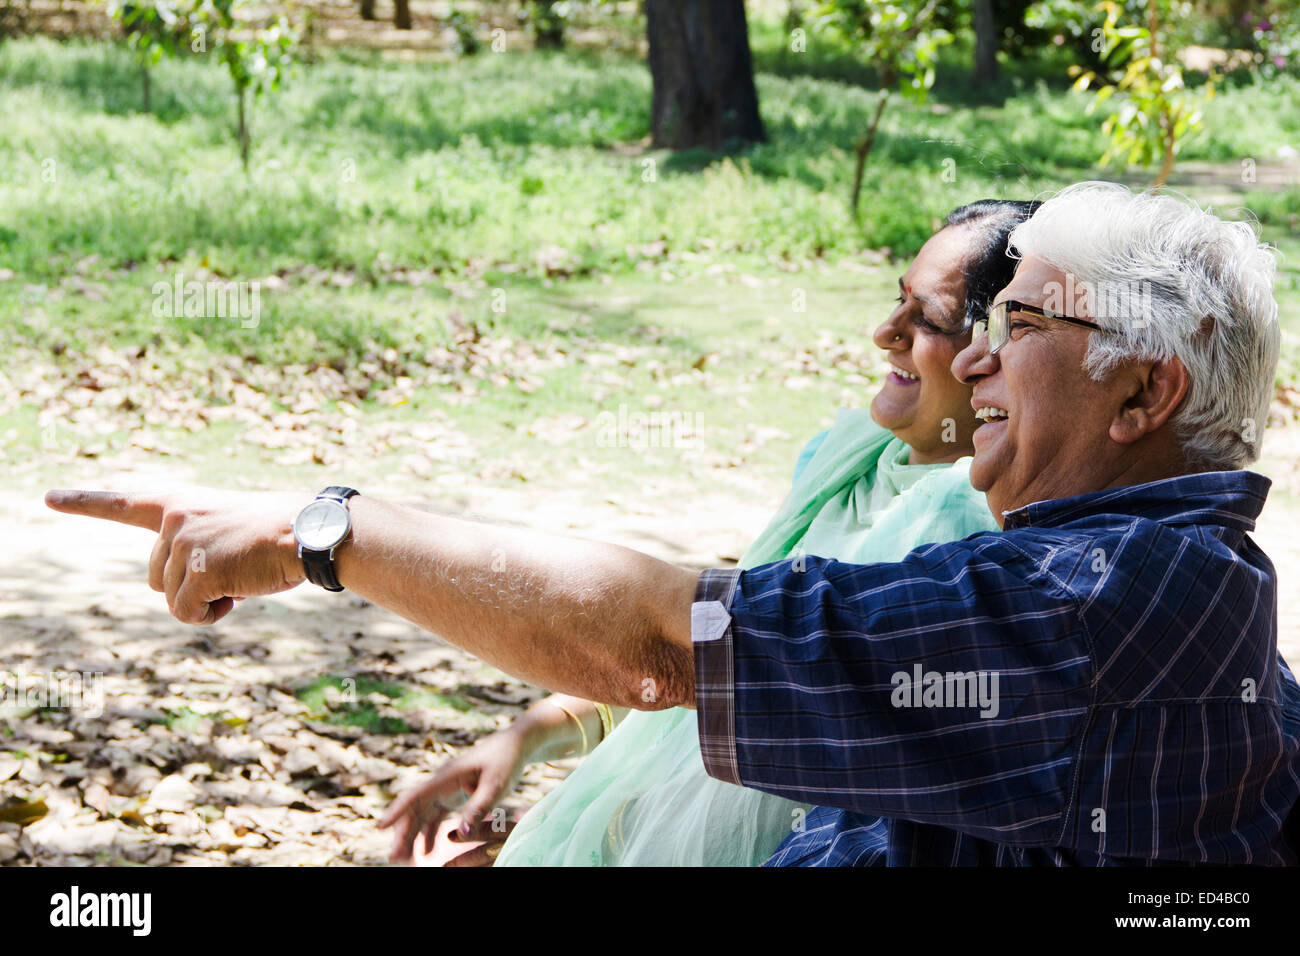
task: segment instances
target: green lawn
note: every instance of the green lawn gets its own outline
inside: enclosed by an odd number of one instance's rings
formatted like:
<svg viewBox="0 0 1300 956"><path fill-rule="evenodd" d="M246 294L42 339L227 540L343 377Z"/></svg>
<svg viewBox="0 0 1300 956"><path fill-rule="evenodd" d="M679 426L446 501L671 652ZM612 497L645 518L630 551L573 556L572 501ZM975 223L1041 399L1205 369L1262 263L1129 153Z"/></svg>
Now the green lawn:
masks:
<svg viewBox="0 0 1300 956"><path fill-rule="evenodd" d="M451 62L401 62L374 55L335 53L299 70L286 90L256 107L251 175L241 171L232 135L233 101L218 66L195 59L164 63L154 71L152 115L139 113L139 73L118 46L28 40L0 45L0 336L11 378L41 364L65 384L103 363L102 346L151 371L150 386L116 391L95 445L110 450L146 424L152 388L172 386L217 407L235 400L231 380L245 374L271 398L271 413L295 409L297 381L324 367L344 374L319 390L327 414L346 400L369 422L419 422L441 414L475 440L474 456L515 460L528 479L527 460L551 460L552 477L577 462L616 483L627 452L585 439L576 447L553 438L565 415L592 421L620 407L699 414L710 459L787 469L794 449L842 405L864 402L878 369L868 333L888 310L895 276L946 211L984 196L1029 197L1079 179L1116 177L1091 165L1102 149L1097 123L1042 63L1006 79L993 98L974 102L949 64L927 108L891 106L871 162L860 224L845 209L853 149L877 94L834 78L862 72L818 47L807 62L791 59L761 24L754 31L760 101L771 141L732 158L645 151L650 85L644 63L611 54L514 52ZM1209 105L1207 134L1188 146L1187 158L1234 166L1300 142L1299 81L1228 88ZM1249 193L1232 185L1186 191L1253 211L1286 255L1279 284L1285 326L1300 332L1300 190ZM259 322L158 314L154 283L172 284L177 274L261 283ZM177 453L206 455L205 478L244 472L265 450L241 441L238 420L191 428L151 424ZM13 459L41 449L40 398L0 393L0 450ZM45 437L46 449L82 448L89 439L75 421ZM649 449L643 469L673 473L682 457Z"/></svg>

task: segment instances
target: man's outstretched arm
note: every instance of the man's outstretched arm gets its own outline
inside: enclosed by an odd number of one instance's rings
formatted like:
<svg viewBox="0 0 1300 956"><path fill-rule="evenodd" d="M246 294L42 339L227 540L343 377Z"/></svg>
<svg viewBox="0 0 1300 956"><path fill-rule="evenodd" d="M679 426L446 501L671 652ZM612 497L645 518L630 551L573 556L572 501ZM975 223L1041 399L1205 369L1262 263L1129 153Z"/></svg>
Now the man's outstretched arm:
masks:
<svg viewBox="0 0 1300 956"><path fill-rule="evenodd" d="M335 553L340 584L521 679L555 690L640 709L695 705L690 615L697 575L638 552L613 545L470 522L360 496L351 499L352 535ZM235 598L277 593L304 581L292 530L293 518L312 496L198 491L173 495L51 490L45 502L56 510L133 524L158 533L149 569L149 584L166 595L171 613L185 623L210 624L229 613Z"/></svg>

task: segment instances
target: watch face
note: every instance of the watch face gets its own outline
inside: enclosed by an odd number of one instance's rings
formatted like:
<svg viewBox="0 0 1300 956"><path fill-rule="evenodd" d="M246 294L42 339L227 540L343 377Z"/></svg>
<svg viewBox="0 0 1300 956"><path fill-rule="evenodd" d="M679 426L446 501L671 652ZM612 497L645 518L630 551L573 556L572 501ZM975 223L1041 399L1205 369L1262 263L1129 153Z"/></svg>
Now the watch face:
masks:
<svg viewBox="0 0 1300 956"><path fill-rule="evenodd" d="M318 499L306 506L298 515L294 524L294 532L300 545L309 550L318 550L323 551L331 549L345 538L350 528L350 513L347 507L337 501L330 499Z"/></svg>

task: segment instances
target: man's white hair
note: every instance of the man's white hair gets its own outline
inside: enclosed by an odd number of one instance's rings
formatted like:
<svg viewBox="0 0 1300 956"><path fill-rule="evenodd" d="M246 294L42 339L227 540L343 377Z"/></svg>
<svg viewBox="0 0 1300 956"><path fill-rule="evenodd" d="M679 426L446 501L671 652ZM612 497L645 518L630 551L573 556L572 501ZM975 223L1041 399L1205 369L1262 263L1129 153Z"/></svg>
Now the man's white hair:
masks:
<svg viewBox="0 0 1300 956"><path fill-rule="evenodd" d="M1087 291L1097 325L1120 332L1116 335L1091 334L1084 369L1098 381L1126 359L1164 360L1177 356L1190 374L1188 392L1172 420L1188 466L1194 470L1239 469L1258 458L1272 394L1281 338L1272 286L1276 265L1274 249L1260 242L1252 223L1225 221L1181 198L1147 192L1138 194L1118 184L1094 182L1075 184L1058 192L1010 234L1013 254L1037 256L1067 275L1064 315L1076 301L1069 287Z"/></svg>

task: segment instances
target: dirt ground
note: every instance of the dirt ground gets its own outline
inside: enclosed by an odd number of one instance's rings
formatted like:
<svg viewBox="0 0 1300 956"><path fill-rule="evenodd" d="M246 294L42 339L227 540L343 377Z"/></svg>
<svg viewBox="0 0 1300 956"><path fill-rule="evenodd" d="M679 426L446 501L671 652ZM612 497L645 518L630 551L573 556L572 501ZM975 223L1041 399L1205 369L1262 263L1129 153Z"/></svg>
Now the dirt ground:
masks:
<svg viewBox="0 0 1300 956"><path fill-rule="evenodd" d="M0 700L13 735L0 743L0 864L378 864L386 861L388 838L373 825L392 797L481 734L503 725L540 694L363 600L306 587L273 598L250 600L217 626L193 628L175 622L145 580L152 535L139 529L55 514L42 505L39 488L28 482L0 496L5 541L0 566L0 675L102 674L77 705L45 711ZM379 475L355 482L370 492L417 505L613 541L689 566L721 565L737 558L785 492L777 480L738 485L734 473L712 493L662 486L636 504L578 489L464 487L453 494ZM293 691L325 673L402 683L468 700L472 710L430 705L400 712L410 731L384 734L324 721ZM1283 654L1300 663L1300 536L1295 535L1300 425L1274 435L1264 472L1280 477L1255 537L1279 569ZM182 467L156 465L143 456L138 464L107 471L89 464L67 481L124 489L166 488L194 482ZM562 778L570 764L532 768L513 802L526 807ZM387 697L370 695L379 715L395 714Z"/></svg>
<svg viewBox="0 0 1300 956"><path fill-rule="evenodd" d="M24 487L3 495L0 517L6 523L4 556L0 561L0 691L9 679L8 694L0 703L0 815L0 864L78 865L131 862L157 864L378 864L386 861L389 840L374 824L395 794L481 735L505 724L541 694L359 598L303 587L275 598L249 600L218 626L192 629L169 618L163 600L144 583L152 535L130 527L59 515L44 508L38 488ZM571 491L479 491L438 496L376 476L354 482L376 494L422 506L623 543L689 566L721 565L741 554L749 529L760 528L770 507L760 495L748 500L696 496L690 515L628 505ZM406 684L471 702L472 712L434 705L396 712L385 698L371 695L380 716L401 717L411 732L377 733L325 722L293 690L326 674ZM195 483L185 469L142 464L129 470L86 472L81 483L138 490ZM66 710L19 708L15 681L34 675L60 675ZM529 806L568 772L572 763L535 766L526 777L514 805Z"/></svg>

